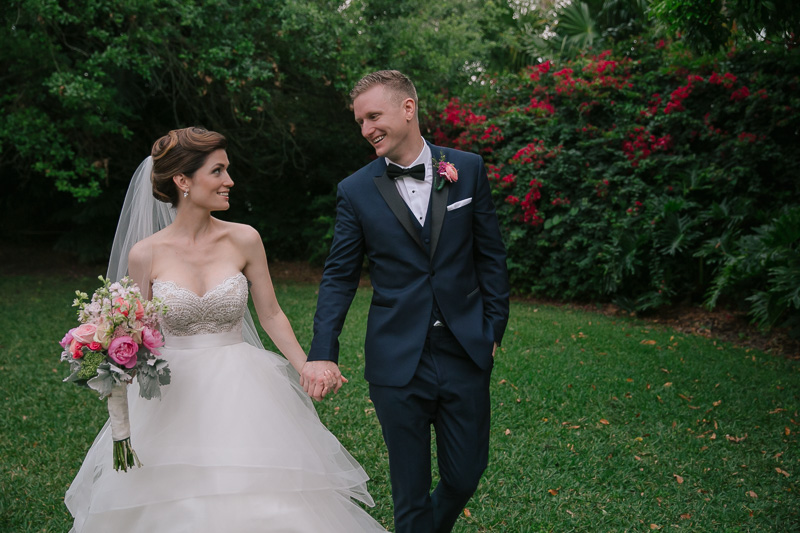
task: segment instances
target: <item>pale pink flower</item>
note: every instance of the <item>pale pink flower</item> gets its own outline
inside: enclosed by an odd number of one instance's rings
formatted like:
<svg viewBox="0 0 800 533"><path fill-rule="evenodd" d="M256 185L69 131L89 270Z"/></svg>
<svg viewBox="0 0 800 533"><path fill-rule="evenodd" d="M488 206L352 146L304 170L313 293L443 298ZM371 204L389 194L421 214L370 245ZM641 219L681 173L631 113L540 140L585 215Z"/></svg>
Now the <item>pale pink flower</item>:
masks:
<svg viewBox="0 0 800 533"><path fill-rule="evenodd" d="M88 323L86 324L82 324L72 332L73 337L79 342L85 345L90 343L94 341L94 336L98 327L94 324Z"/></svg>
<svg viewBox="0 0 800 533"><path fill-rule="evenodd" d="M142 332L143 345L152 353L155 355L162 355L156 350L165 344L162 335L158 330L145 327Z"/></svg>

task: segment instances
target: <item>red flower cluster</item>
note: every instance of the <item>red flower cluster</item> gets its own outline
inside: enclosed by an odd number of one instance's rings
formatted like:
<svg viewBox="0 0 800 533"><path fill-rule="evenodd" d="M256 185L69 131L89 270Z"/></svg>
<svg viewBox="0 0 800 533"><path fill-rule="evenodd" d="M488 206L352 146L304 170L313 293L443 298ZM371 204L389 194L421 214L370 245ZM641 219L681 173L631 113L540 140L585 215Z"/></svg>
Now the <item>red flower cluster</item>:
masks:
<svg viewBox="0 0 800 533"><path fill-rule="evenodd" d="M542 74L549 72L551 65L550 59L545 62L535 66L528 67L531 72L530 75L530 79L533 81L539 81Z"/></svg>
<svg viewBox="0 0 800 533"><path fill-rule="evenodd" d="M640 161L645 159L651 155L653 151L668 151L672 145L672 137L668 134L659 138L657 138L642 127L637 127L628 135L629 140L622 142L622 149L625 155L633 167L638 167Z"/></svg>
<svg viewBox="0 0 800 533"><path fill-rule="evenodd" d="M555 157L560 151L561 145L549 151L544 145L544 140L534 140L534 142L530 143L518 151L512 158L511 163L533 164L535 169L539 169L545 164L546 160Z"/></svg>
<svg viewBox="0 0 800 533"><path fill-rule="evenodd" d="M740 101L748 97L750 94L749 90L747 86L742 86L742 87L732 92L730 100L735 101Z"/></svg>
<svg viewBox="0 0 800 533"><path fill-rule="evenodd" d="M483 124L486 120L486 115L476 115L469 107L462 107L458 98L454 98L450 100L440 116L445 122L454 126L468 126L474 124Z"/></svg>
<svg viewBox="0 0 800 533"><path fill-rule="evenodd" d="M529 184L530 185L530 189L521 203L521 205L523 212L523 222L535 226L540 224L543 222L542 218L538 215L538 209L535 204L541 197L540 186L541 188L541 183L535 179L532 179Z"/></svg>
<svg viewBox="0 0 800 533"><path fill-rule="evenodd" d="M736 81L737 77L730 73L725 73L722 77L716 72L712 72L712 74L709 78L709 83L719 85L721 84L730 89Z"/></svg>
<svg viewBox="0 0 800 533"><path fill-rule="evenodd" d="M554 114L555 110L554 106L549 103L549 99L543 101L539 101L536 97L532 97L530 105L525 108L525 112L532 112L537 109L540 109L550 114Z"/></svg>
<svg viewBox="0 0 800 533"><path fill-rule="evenodd" d="M670 102L668 102L664 110L665 115L677 111L684 111L683 101L690 95L692 88L692 82L690 81L687 85L679 87L671 93Z"/></svg>

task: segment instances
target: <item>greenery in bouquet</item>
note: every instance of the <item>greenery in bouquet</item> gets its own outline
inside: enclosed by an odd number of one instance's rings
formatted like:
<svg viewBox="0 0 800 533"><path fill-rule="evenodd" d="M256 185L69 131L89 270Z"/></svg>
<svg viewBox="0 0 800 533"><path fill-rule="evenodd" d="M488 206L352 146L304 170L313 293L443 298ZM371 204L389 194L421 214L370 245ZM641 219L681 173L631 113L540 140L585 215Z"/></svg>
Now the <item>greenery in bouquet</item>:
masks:
<svg viewBox="0 0 800 533"><path fill-rule="evenodd" d="M89 301L88 294L77 291L73 306L78 307L79 326L68 331L60 343L63 349L61 360L69 362L71 372L65 381L87 386L98 392L101 398L109 397L113 387L130 382L136 376L140 389L140 394L144 399L160 398L160 386L170 382L170 372L166 361L159 358L158 348L164 344L158 328L160 316L166 311L166 307L159 299L145 300L138 286L127 277L113 283L100 275L103 285L96 290Z"/></svg>

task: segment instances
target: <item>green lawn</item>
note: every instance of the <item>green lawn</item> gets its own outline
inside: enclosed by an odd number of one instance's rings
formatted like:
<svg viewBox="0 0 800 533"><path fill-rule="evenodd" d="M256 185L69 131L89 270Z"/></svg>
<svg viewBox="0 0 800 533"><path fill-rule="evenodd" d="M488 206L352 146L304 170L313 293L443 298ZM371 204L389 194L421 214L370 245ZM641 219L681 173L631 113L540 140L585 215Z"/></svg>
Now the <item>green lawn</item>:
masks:
<svg viewBox="0 0 800 533"><path fill-rule="evenodd" d="M490 465L455 532L600 531L800 531L800 449L800 363L654 327L635 321L552 307L514 303L505 341L497 356L492 383L493 420ZM75 325L74 309L70 307L75 288L91 292L98 282L94 278L0 277L0 398L3 404L0 419L0 532L67 532L71 525L62 497L106 415L105 407L92 392L59 382L68 373L57 344L65 330ZM360 289L342 336L342 369L351 380L338 395L317 405L321 417L373 478L369 487L378 504L369 512L388 527L392 527L387 457L362 375L364 329L370 290ZM278 283L275 290L304 347L310 344L316 286Z"/></svg>

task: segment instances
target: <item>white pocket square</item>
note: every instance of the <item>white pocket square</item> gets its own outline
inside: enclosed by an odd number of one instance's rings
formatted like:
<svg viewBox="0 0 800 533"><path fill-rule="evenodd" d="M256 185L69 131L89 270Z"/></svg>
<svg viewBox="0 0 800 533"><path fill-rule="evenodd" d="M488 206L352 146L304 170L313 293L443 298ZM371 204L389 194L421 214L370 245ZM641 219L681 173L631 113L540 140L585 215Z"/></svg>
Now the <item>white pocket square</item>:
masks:
<svg viewBox="0 0 800 533"><path fill-rule="evenodd" d="M471 203L472 201L472 197L471 197L459 201L449 205L446 207L447 211L452 211L456 209L460 208Z"/></svg>

